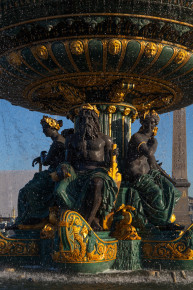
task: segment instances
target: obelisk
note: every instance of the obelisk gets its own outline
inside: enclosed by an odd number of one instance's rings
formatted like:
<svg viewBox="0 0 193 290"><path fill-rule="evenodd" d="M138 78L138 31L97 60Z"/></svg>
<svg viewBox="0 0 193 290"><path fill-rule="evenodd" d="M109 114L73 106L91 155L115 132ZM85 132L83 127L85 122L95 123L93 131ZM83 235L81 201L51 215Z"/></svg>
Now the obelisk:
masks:
<svg viewBox="0 0 193 290"><path fill-rule="evenodd" d="M187 227L191 222L189 213L188 196L188 189L190 185L187 178L187 157L186 134L186 109L182 108L173 112L173 140L172 163L172 176L176 183L176 186L182 193L181 199L180 199L175 208L174 213L176 216L176 222Z"/></svg>

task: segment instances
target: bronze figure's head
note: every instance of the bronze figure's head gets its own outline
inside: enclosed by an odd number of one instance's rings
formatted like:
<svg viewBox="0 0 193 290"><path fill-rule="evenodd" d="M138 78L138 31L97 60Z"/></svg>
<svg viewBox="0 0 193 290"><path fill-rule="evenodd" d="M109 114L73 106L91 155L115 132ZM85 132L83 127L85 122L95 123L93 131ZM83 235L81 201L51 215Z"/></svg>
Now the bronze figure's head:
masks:
<svg viewBox="0 0 193 290"><path fill-rule="evenodd" d="M96 107L89 104L86 104L82 106L79 112L78 119L78 123L79 133L82 138L83 136L83 139L88 138L95 139L93 138L97 137L99 132L100 132L99 118L99 112Z"/></svg>
<svg viewBox="0 0 193 290"><path fill-rule="evenodd" d="M43 130L43 132L46 136L47 137L51 137L53 134L53 132L58 132L58 130L62 127L63 123L63 121L62 120L58 120L58 121L52 118L47 116L43 116L43 117L40 122L42 126Z"/></svg>

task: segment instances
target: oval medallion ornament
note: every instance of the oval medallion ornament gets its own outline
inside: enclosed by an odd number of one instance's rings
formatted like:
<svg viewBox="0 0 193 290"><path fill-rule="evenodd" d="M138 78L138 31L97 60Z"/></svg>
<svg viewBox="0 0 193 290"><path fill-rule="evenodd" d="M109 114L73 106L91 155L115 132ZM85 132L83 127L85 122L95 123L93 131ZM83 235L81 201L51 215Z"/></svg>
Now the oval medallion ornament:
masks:
<svg viewBox="0 0 193 290"><path fill-rule="evenodd" d="M20 66L22 63L21 55L17 52L13 52L9 54L8 59L9 63L12 65Z"/></svg>
<svg viewBox="0 0 193 290"><path fill-rule="evenodd" d="M37 46L36 49L35 54L36 52L36 54L39 58L44 60L48 59L48 53L47 48L43 45L39 46Z"/></svg>
<svg viewBox="0 0 193 290"><path fill-rule="evenodd" d="M71 52L72 54L79 55L83 54L84 50L84 47L82 42L80 41L74 41L72 42L71 42L70 46Z"/></svg>
<svg viewBox="0 0 193 290"><path fill-rule="evenodd" d="M120 53L122 44L121 45L121 41L114 39L110 41L109 44L108 49L110 54L112 55L116 55Z"/></svg>
<svg viewBox="0 0 193 290"><path fill-rule="evenodd" d="M175 61L177 64L181 64L185 59L188 53L184 50L179 50L175 59Z"/></svg>
<svg viewBox="0 0 193 290"><path fill-rule="evenodd" d="M157 51L157 49L158 49L156 44L154 43L148 43L145 48L145 54L147 58L151 58L156 55Z"/></svg>

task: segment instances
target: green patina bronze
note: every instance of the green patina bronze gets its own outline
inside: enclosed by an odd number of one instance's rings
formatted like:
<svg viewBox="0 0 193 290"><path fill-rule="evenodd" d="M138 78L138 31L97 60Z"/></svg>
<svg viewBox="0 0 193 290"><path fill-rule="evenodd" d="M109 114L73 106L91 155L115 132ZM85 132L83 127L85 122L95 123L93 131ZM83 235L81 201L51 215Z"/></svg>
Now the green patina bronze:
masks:
<svg viewBox="0 0 193 290"><path fill-rule="evenodd" d="M127 192L125 198L125 204L129 204L135 207L134 216L134 222L136 225L135 219L143 225L150 224L157 226L158 225L164 225L170 223L171 216L172 216L175 205L181 197L181 192L177 189L174 186L167 178L161 175L159 171L153 170L147 174L141 176L138 181L133 184L127 184Z"/></svg>
<svg viewBox="0 0 193 290"><path fill-rule="evenodd" d="M116 257L117 251L117 241L109 236L109 232L94 232L93 230L82 217L76 212L70 210L61 212L60 221L60 225L58 233L58 237L59 237L55 243L55 248L53 254L53 259L57 266L65 267L71 271L86 272L94 273L103 271L110 268L113 264Z"/></svg>
<svg viewBox="0 0 193 290"><path fill-rule="evenodd" d="M81 172L75 172L72 166L66 164L64 166L68 168L68 172L72 175L66 179L62 180L56 187L55 192L55 198L57 205L63 208L68 208L72 210L75 210L81 213L82 206L86 201L90 192L87 191L90 189L90 183L92 179L99 177L104 181L104 185L102 201L99 211L101 217L105 218L106 215L111 212L114 207L114 202L115 204L116 197L118 190L116 184L112 178L108 175L108 171L102 168L97 168L93 170L89 170Z"/></svg>
<svg viewBox="0 0 193 290"><path fill-rule="evenodd" d="M142 263L143 267L158 269L184 269L188 270L192 269L193 265L193 251L192 242L193 228L192 224L185 232L182 232L180 236L172 239L168 239L169 233L166 232L162 237L158 235L157 239L144 239L142 242L141 252L142 258Z"/></svg>
<svg viewBox="0 0 193 290"><path fill-rule="evenodd" d="M120 270L139 270L142 268L141 263L141 241L139 240L135 240L121 241L121 239L118 243L118 247L117 256L115 263L113 265L113 269Z"/></svg>
<svg viewBox="0 0 193 290"><path fill-rule="evenodd" d="M18 200L18 216L16 220L16 224L29 224L34 221L36 223L40 222L42 218L47 218L49 215L49 207L53 206L54 202L53 195L55 184L52 180L50 176L51 171L47 170L35 174L32 180L30 181L20 190Z"/></svg>
<svg viewBox="0 0 193 290"><path fill-rule="evenodd" d="M16 220L16 225L23 224L34 224L40 222L44 218L48 218L49 214L49 207L52 207L54 204L54 198L53 194L55 186L55 184L50 175L51 173L55 171L57 166L64 160L65 150L65 139L62 135L58 133L61 124L59 125L60 121L53 120L58 127L54 127L48 124L49 120L44 116L41 122L45 136L51 138L53 142L50 148L48 154L46 151L42 151L39 157L35 158L32 163L32 167L33 166L38 163L45 166L49 166L48 170L41 171L35 174L32 180L31 180L19 191L18 200L18 216ZM68 129L66 133L67 136Z"/></svg>

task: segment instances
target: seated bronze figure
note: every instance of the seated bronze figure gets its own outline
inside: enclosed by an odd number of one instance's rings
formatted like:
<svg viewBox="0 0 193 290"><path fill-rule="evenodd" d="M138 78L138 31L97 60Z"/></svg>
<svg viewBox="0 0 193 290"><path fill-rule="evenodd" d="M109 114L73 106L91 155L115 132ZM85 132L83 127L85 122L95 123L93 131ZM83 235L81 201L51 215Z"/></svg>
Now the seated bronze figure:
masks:
<svg viewBox="0 0 193 290"><path fill-rule="evenodd" d="M128 189L126 203L136 208L134 221L137 221L136 226L142 225L142 227L148 224L152 224L153 226L157 226L163 229L181 229L181 227L171 223L171 218L173 211L175 205L181 196L181 192L174 187L172 180L159 165L156 160L154 155L157 148L157 141L155 137L157 130L157 125L159 122L159 115L154 111L146 111L140 118L141 127L138 132L133 135L128 145L128 158L125 165L125 171L124 178L127 182Z"/></svg>
<svg viewBox="0 0 193 290"><path fill-rule="evenodd" d="M67 154L66 155L66 162L61 165L57 168L57 172L58 178L62 181L56 186L55 195L55 200L60 207L78 211L95 230L102 230L103 219L113 208L118 190L117 186L113 179L108 174L108 169L109 171L113 143L110 137L100 132L99 117L99 113L96 107L86 104L81 109L78 116L78 126L75 133L67 138L66 143Z"/></svg>
<svg viewBox="0 0 193 290"><path fill-rule="evenodd" d="M65 152L65 139L58 131L62 125L62 121L58 121L49 117L44 116L41 123L45 136L51 138L53 142L48 152L44 151L41 152L40 157L35 158L32 163L32 166L39 163L45 166L49 166L48 170L41 171L35 174L32 180L27 183L19 192L18 201L18 216L16 220L16 225L36 224L40 222L43 218L47 218L49 215L49 207L53 205L54 203L53 193L55 184L52 179L50 175L51 172L55 171L57 166L64 160Z"/></svg>

